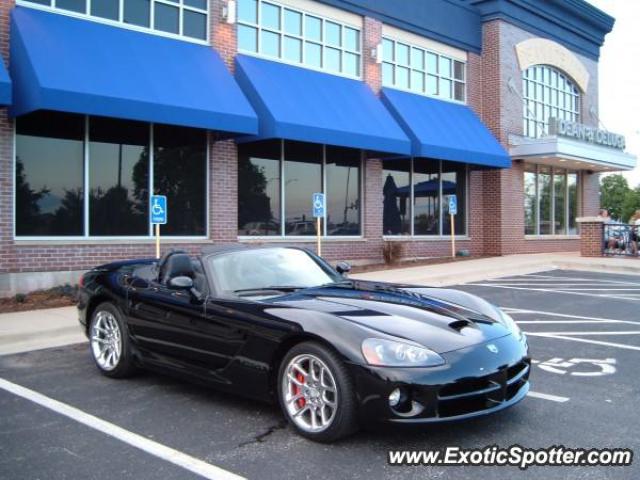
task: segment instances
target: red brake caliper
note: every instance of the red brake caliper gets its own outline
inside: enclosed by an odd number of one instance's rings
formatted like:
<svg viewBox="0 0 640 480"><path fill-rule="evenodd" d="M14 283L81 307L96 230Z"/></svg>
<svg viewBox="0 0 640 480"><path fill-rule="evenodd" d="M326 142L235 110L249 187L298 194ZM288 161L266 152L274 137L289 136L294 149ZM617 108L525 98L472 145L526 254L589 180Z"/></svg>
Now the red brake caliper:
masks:
<svg viewBox="0 0 640 480"><path fill-rule="evenodd" d="M304 407L306 402L304 398L301 398L296 401L296 403L299 408L303 408ZM304 377L300 372L296 372L296 379L301 383L305 383ZM300 387L298 385L294 384L293 389L293 395L296 396L298 395L300 391Z"/></svg>

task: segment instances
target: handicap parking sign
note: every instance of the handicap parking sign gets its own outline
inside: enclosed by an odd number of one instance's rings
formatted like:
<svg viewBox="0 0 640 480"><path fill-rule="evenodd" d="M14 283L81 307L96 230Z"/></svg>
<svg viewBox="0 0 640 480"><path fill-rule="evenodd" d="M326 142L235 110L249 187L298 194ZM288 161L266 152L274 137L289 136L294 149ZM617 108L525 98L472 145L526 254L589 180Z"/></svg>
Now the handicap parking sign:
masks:
<svg viewBox="0 0 640 480"><path fill-rule="evenodd" d="M151 198L150 212L151 222L153 224L167 224L167 200L166 196L162 195L153 195Z"/></svg>
<svg viewBox="0 0 640 480"><path fill-rule="evenodd" d="M312 197L313 213L313 217L318 218L324 218L326 213L325 210L326 210L325 197L324 193L314 193Z"/></svg>
<svg viewBox="0 0 640 480"><path fill-rule="evenodd" d="M449 197L448 210L450 215L456 215L457 213L457 196L455 195L450 195Z"/></svg>

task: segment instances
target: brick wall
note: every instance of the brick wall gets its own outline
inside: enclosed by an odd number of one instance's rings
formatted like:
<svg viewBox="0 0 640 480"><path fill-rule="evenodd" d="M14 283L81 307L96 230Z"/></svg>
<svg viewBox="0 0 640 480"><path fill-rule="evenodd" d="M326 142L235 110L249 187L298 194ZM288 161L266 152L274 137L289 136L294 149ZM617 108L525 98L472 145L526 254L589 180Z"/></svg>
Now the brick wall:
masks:
<svg viewBox="0 0 640 480"><path fill-rule="evenodd" d="M469 249L473 255L496 255L515 253L578 250L578 241L574 239L543 239L529 240L524 238L523 187L523 164L515 163L512 169L504 170L469 169L468 240L457 241L457 249ZM119 259L154 255L154 243L152 239L141 241L14 242L13 237L13 126L4 109L0 109L0 272L54 271L84 269L100 263ZM467 65L467 99L470 106L506 147L509 133L522 133L522 106L520 98L508 90L508 79L513 78L517 89L521 88L521 76L513 47L517 42L535 36L503 21L494 20L483 25L483 55L469 54ZM163 248L179 248L196 253L204 243L228 243L237 241L237 149L233 140L220 140L211 132L209 146L209 240L166 244ZM363 171L363 238L350 240L324 240L323 255L332 260L381 261L384 242L382 235L382 163L380 159L367 158ZM211 42L232 73L237 50L236 25L226 23L221 15L227 0L211 0ZM381 87L381 67L370 54L381 41L382 25L380 21L368 17L363 19L363 79L377 94ZM449 240L402 239L405 257L450 256ZM598 175L584 172L581 177L583 187L580 199L581 215L596 215L598 208ZM597 63L580 56L591 75L589 87L583 102L583 122L592 124L596 121L589 111L592 105L597 105ZM10 0L0 3L0 49L6 62L8 58L8 14L13 4ZM278 239L277 244L293 244L315 248L314 239L289 243Z"/></svg>
<svg viewBox="0 0 640 480"><path fill-rule="evenodd" d="M522 75L516 55L515 44L537 36L501 20L493 20L483 24L483 49L481 61L482 81L482 97L481 110L483 120L506 149L509 145L509 135L523 135ZM525 238L524 231L523 179L524 163L515 161L511 169L486 171L483 175L483 248L486 255L501 255L511 253L526 253L564 251L577 251L580 242L575 238L557 237ZM599 204L598 192L599 184L598 174L581 172L582 189L579 201L578 215L596 215ZM596 126L597 120L590 112L591 107L597 104L597 62L578 54L590 75L588 90L582 94L582 123ZM509 84L516 88L514 93Z"/></svg>
<svg viewBox="0 0 640 480"><path fill-rule="evenodd" d="M580 250L581 256L592 257L598 257L602 256L603 242L603 222L594 220L581 222L581 233Z"/></svg>

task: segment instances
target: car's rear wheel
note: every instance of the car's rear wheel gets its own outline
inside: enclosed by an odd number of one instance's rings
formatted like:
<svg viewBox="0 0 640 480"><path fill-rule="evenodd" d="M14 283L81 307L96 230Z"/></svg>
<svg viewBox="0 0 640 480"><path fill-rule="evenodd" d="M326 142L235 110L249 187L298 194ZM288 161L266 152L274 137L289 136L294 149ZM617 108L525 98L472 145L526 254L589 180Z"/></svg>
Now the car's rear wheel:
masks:
<svg viewBox="0 0 640 480"><path fill-rule="evenodd" d="M343 363L333 351L316 342L304 342L293 347L284 358L279 371L279 398L282 409L289 422L298 433L310 439L321 442L331 442L353 433L357 430L354 386Z"/></svg>
<svg viewBox="0 0 640 480"><path fill-rule="evenodd" d="M135 371L135 365L132 356L130 343L122 316L117 307L109 302L101 303L94 311L91 320L89 331L90 350L97 367L106 376L119 378L128 376Z"/></svg>

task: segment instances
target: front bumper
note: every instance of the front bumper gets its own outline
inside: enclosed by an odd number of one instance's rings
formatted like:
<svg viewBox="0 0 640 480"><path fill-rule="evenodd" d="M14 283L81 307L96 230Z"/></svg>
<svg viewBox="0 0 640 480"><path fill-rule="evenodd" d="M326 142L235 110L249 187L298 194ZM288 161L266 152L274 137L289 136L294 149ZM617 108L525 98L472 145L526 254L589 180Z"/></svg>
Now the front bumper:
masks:
<svg viewBox="0 0 640 480"><path fill-rule="evenodd" d="M369 422L373 420L394 423L416 424L460 420L488 414L510 407L524 398L529 390L530 361L526 338L518 339L511 335L460 350L442 354L446 362L444 366L427 368L394 368L351 365L352 375L355 380L361 418ZM403 390L403 405L398 409L391 408L388 401L389 394L396 388ZM497 354L488 349L489 343L497 348Z"/></svg>

